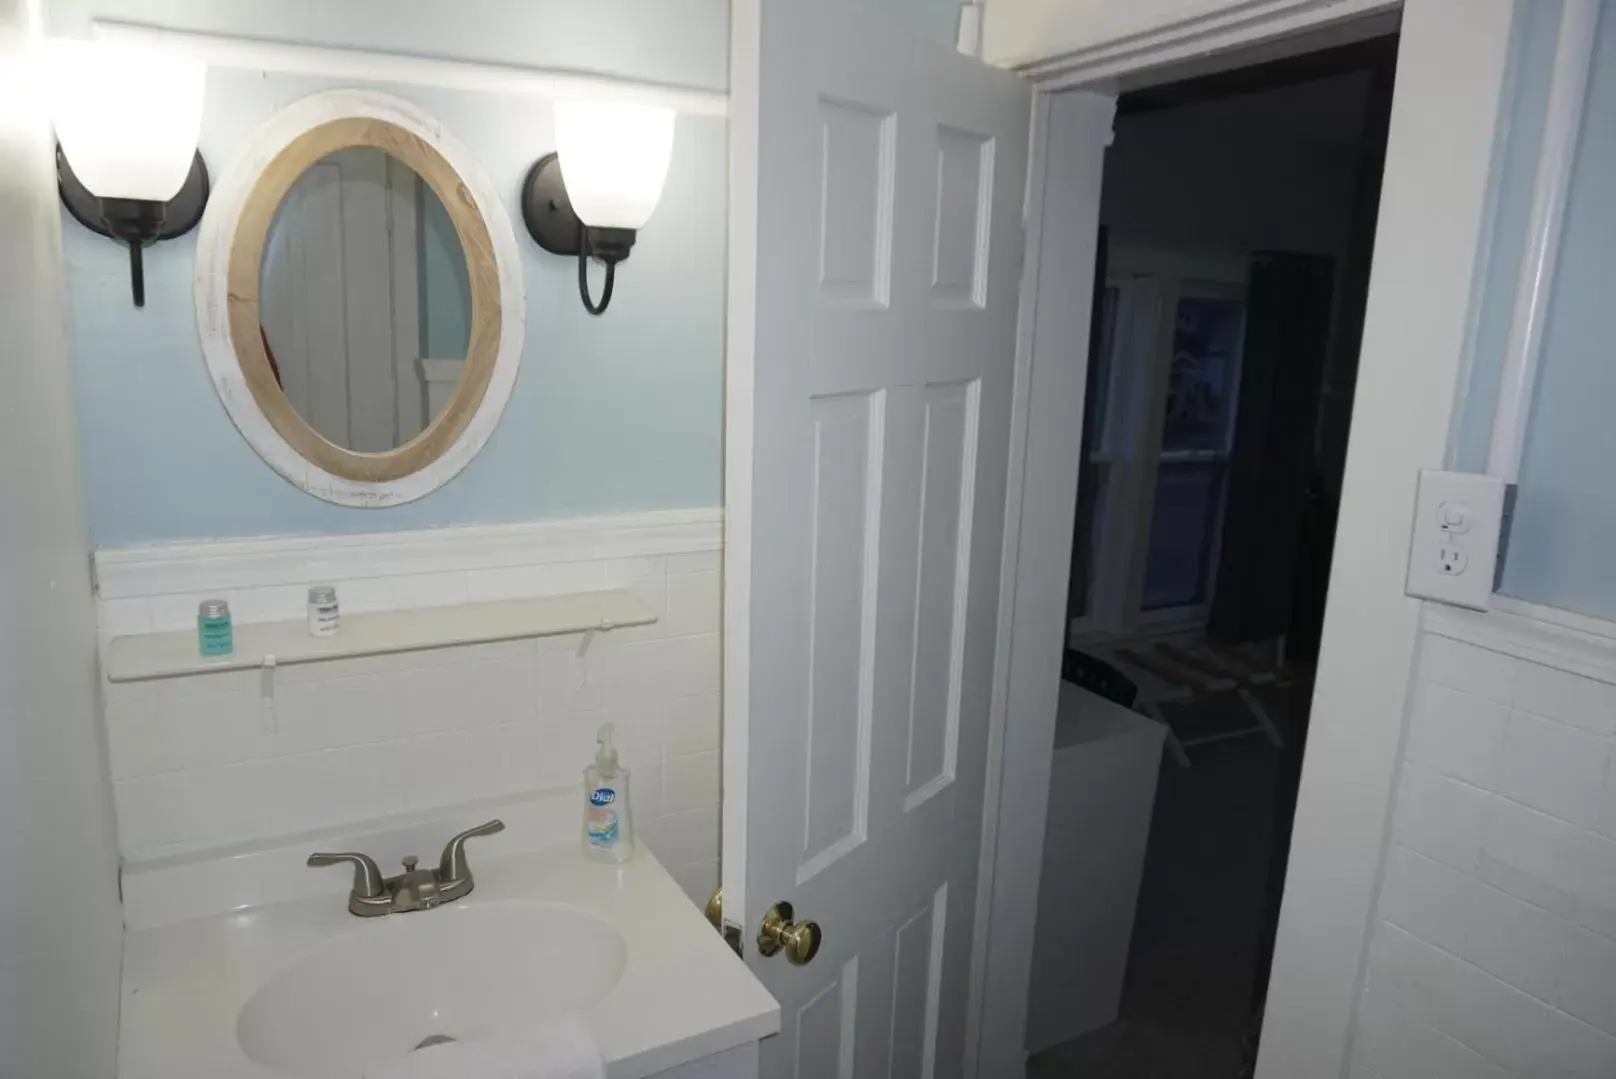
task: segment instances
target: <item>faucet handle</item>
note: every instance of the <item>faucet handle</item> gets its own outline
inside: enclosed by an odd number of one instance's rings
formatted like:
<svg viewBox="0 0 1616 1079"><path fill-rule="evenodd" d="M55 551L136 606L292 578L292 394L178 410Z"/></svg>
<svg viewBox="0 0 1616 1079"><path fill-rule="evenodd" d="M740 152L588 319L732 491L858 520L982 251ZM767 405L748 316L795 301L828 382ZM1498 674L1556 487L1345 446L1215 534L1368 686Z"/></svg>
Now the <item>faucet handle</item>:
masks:
<svg viewBox="0 0 1616 1079"><path fill-rule="evenodd" d="M505 826L501 820L494 819L460 833L449 840L444 849L440 860L439 877L445 883L471 879L471 874L465 854L465 842L472 838L496 834L504 830Z"/></svg>
<svg viewBox="0 0 1616 1079"><path fill-rule="evenodd" d="M367 855L356 852L314 853L309 856L306 864L310 867L321 867L340 864L351 864L354 868L354 880L352 896L359 899L378 899L384 894L384 884L381 872L375 861Z"/></svg>

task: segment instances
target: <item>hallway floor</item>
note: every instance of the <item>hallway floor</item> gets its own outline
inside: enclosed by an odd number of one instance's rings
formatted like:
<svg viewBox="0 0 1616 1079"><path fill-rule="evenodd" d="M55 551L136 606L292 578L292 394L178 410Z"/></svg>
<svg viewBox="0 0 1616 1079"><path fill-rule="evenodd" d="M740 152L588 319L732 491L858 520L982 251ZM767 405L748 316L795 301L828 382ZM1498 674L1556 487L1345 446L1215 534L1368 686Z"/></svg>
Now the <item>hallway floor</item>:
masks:
<svg viewBox="0 0 1616 1079"><path fill-rule="evenodd" d="M1246 738L1193 749L1193 768L1183 769L1164 757L1118 1021L1030 1058L1027 1079L1234 1079L1240 1072L1269 861L1280 753L1263 738ZM1285 733L1310 699L1310 684L1262 694L1277 726Z"/></svg>

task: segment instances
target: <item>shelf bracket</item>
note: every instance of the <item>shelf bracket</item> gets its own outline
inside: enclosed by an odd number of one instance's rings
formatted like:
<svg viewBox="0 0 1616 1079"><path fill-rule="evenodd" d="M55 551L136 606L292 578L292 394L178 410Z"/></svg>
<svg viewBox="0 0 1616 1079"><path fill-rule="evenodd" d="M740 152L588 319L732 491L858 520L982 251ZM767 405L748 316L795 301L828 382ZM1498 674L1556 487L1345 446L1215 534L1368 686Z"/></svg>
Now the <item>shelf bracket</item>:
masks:
<svg viewBox="0 0 1616 1079"><path fill-rule="evenodd" d="M275 674L277 667L277 661L274 653L266 653L263 658L260 682L261 707L260 718L261 733L268 737L278 734L278 719L275 700Z"/></svg>
<svg viewBox="0 0 1616 1079"><path fill-rule="evenodd" d="M575 661L584 661L592 645L598 629L592 628L587 630L582 634L575 652Z"/></svg>

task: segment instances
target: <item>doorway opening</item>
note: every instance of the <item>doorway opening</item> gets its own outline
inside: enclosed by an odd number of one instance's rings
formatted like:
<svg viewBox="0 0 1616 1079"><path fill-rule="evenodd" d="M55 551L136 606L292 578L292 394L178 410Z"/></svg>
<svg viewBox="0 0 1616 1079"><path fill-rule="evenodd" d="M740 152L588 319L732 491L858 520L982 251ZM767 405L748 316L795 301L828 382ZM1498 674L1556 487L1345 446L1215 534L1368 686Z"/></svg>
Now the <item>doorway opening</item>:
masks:
<svg viewBox="0 0 1616 1079"><path fill-rule="evenodd" d="M1260 1027L1304 750L1361 340L1398 44L1395 33L1123 94L1106 160L1060 692L1028 1012L1029 1076L1236 1076L1250 1068Z"/></svg>

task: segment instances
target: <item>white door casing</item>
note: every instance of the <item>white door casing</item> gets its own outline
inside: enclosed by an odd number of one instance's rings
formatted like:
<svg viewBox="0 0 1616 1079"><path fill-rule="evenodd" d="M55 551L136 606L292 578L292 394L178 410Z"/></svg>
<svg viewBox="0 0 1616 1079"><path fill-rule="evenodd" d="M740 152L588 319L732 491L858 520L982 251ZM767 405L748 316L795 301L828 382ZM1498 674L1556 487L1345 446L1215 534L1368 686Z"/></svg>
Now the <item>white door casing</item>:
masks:
<svg viewBox="0 0 1616 1079"><path fill-rule="evenodd" d="M1028 247L1021 285L1016 385L1009 470L995 688L981 857L987 872L977 894L972 1001L967 1014L966 1074L991 1079L1019 1074L1025 1062L1027 1007L1062 656L1073 521L1081 456L1083 403L1105 146L1109 143L1116 100L1105 93L1068 92L1036 96L1028 221Z"/></svg>
<svg viewBox="0 0 1616 1079"><path fill-rule="evenodd" d="M832 0L752 0L734 16L733 235L728 387L725 851L726 915L742 928L748 962L782 1005L782 1033L762 1045L765 1077L960 1074L994 657L1031 92L1017 77L903 34L901 28ZM823 928L823 950L808 967L760 957L754 940L765 909L783 899Z"/></svg>

